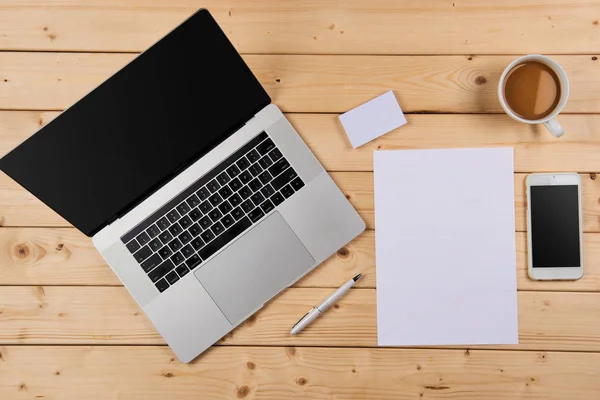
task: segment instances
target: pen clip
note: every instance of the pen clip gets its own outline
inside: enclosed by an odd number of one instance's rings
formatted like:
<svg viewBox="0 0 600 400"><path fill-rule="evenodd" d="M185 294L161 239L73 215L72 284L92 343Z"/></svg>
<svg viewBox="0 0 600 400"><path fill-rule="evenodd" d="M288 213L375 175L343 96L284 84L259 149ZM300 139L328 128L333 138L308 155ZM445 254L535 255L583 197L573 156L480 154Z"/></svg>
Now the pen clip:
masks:
<svg viewBox="0 0 600 400"><path fill-rule="evenodd" d="M293 325L292 329L293 329L307 316L316 308L314 307L312 308L302 317Z"/></svg>

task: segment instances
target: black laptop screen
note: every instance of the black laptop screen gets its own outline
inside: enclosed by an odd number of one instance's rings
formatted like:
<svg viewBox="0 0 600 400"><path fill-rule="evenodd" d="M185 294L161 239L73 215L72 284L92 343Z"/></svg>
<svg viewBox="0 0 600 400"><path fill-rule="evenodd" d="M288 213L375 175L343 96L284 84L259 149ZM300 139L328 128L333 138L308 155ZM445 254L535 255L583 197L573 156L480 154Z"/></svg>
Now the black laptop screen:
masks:
<svg viewBox="0 0 600 400"><path fill-rule="evenodd" d="M208 12L201 10L89 94L0 160L1 169L84 233L91 235L162 185L178 171L216 146L270 102L269 97Z"/></svg>

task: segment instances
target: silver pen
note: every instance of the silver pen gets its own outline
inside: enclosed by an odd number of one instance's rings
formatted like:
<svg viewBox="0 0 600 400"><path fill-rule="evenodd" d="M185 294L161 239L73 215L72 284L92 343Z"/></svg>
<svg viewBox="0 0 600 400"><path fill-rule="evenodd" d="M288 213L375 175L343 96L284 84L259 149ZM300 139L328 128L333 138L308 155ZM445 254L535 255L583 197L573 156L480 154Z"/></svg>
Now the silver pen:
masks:
<svg viewBox="0 0 600 400"><path fill-rule="evenodd" d="M354 286L356 282L363 275L360 273L345 283L317 306L308 311L292 328L290 332L291 335L296 335L309 325L334 304L352 287Z"/></svg>

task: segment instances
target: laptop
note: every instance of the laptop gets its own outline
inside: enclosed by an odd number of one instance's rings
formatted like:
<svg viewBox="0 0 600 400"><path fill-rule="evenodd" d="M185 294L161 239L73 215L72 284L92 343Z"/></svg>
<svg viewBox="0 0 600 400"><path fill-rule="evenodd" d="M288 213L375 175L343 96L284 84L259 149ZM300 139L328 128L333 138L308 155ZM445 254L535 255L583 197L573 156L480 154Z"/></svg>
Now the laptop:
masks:
<svg viewBox="0 0 600 400"><path fill-rule="evenodd" d="M207 10L199 11L0 160L0 169L93 240L95 246L181 361L189 362L364 230L365 224L263 88Z"/></svg>

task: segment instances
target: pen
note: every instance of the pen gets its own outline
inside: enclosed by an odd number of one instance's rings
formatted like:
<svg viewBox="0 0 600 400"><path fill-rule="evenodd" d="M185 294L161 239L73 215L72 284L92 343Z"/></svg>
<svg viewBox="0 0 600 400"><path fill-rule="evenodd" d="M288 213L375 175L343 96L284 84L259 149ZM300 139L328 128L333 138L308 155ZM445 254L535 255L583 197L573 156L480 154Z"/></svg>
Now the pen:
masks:
<svg viewBox="0 0 600 400"><path fill-rule="evenodd" d="M309 325L341 298L350 288L354 286L356 282L363 274L360 273L345 283L317 306L309 310L292 328L290 332L291 335L296 335Z"/></svg>

